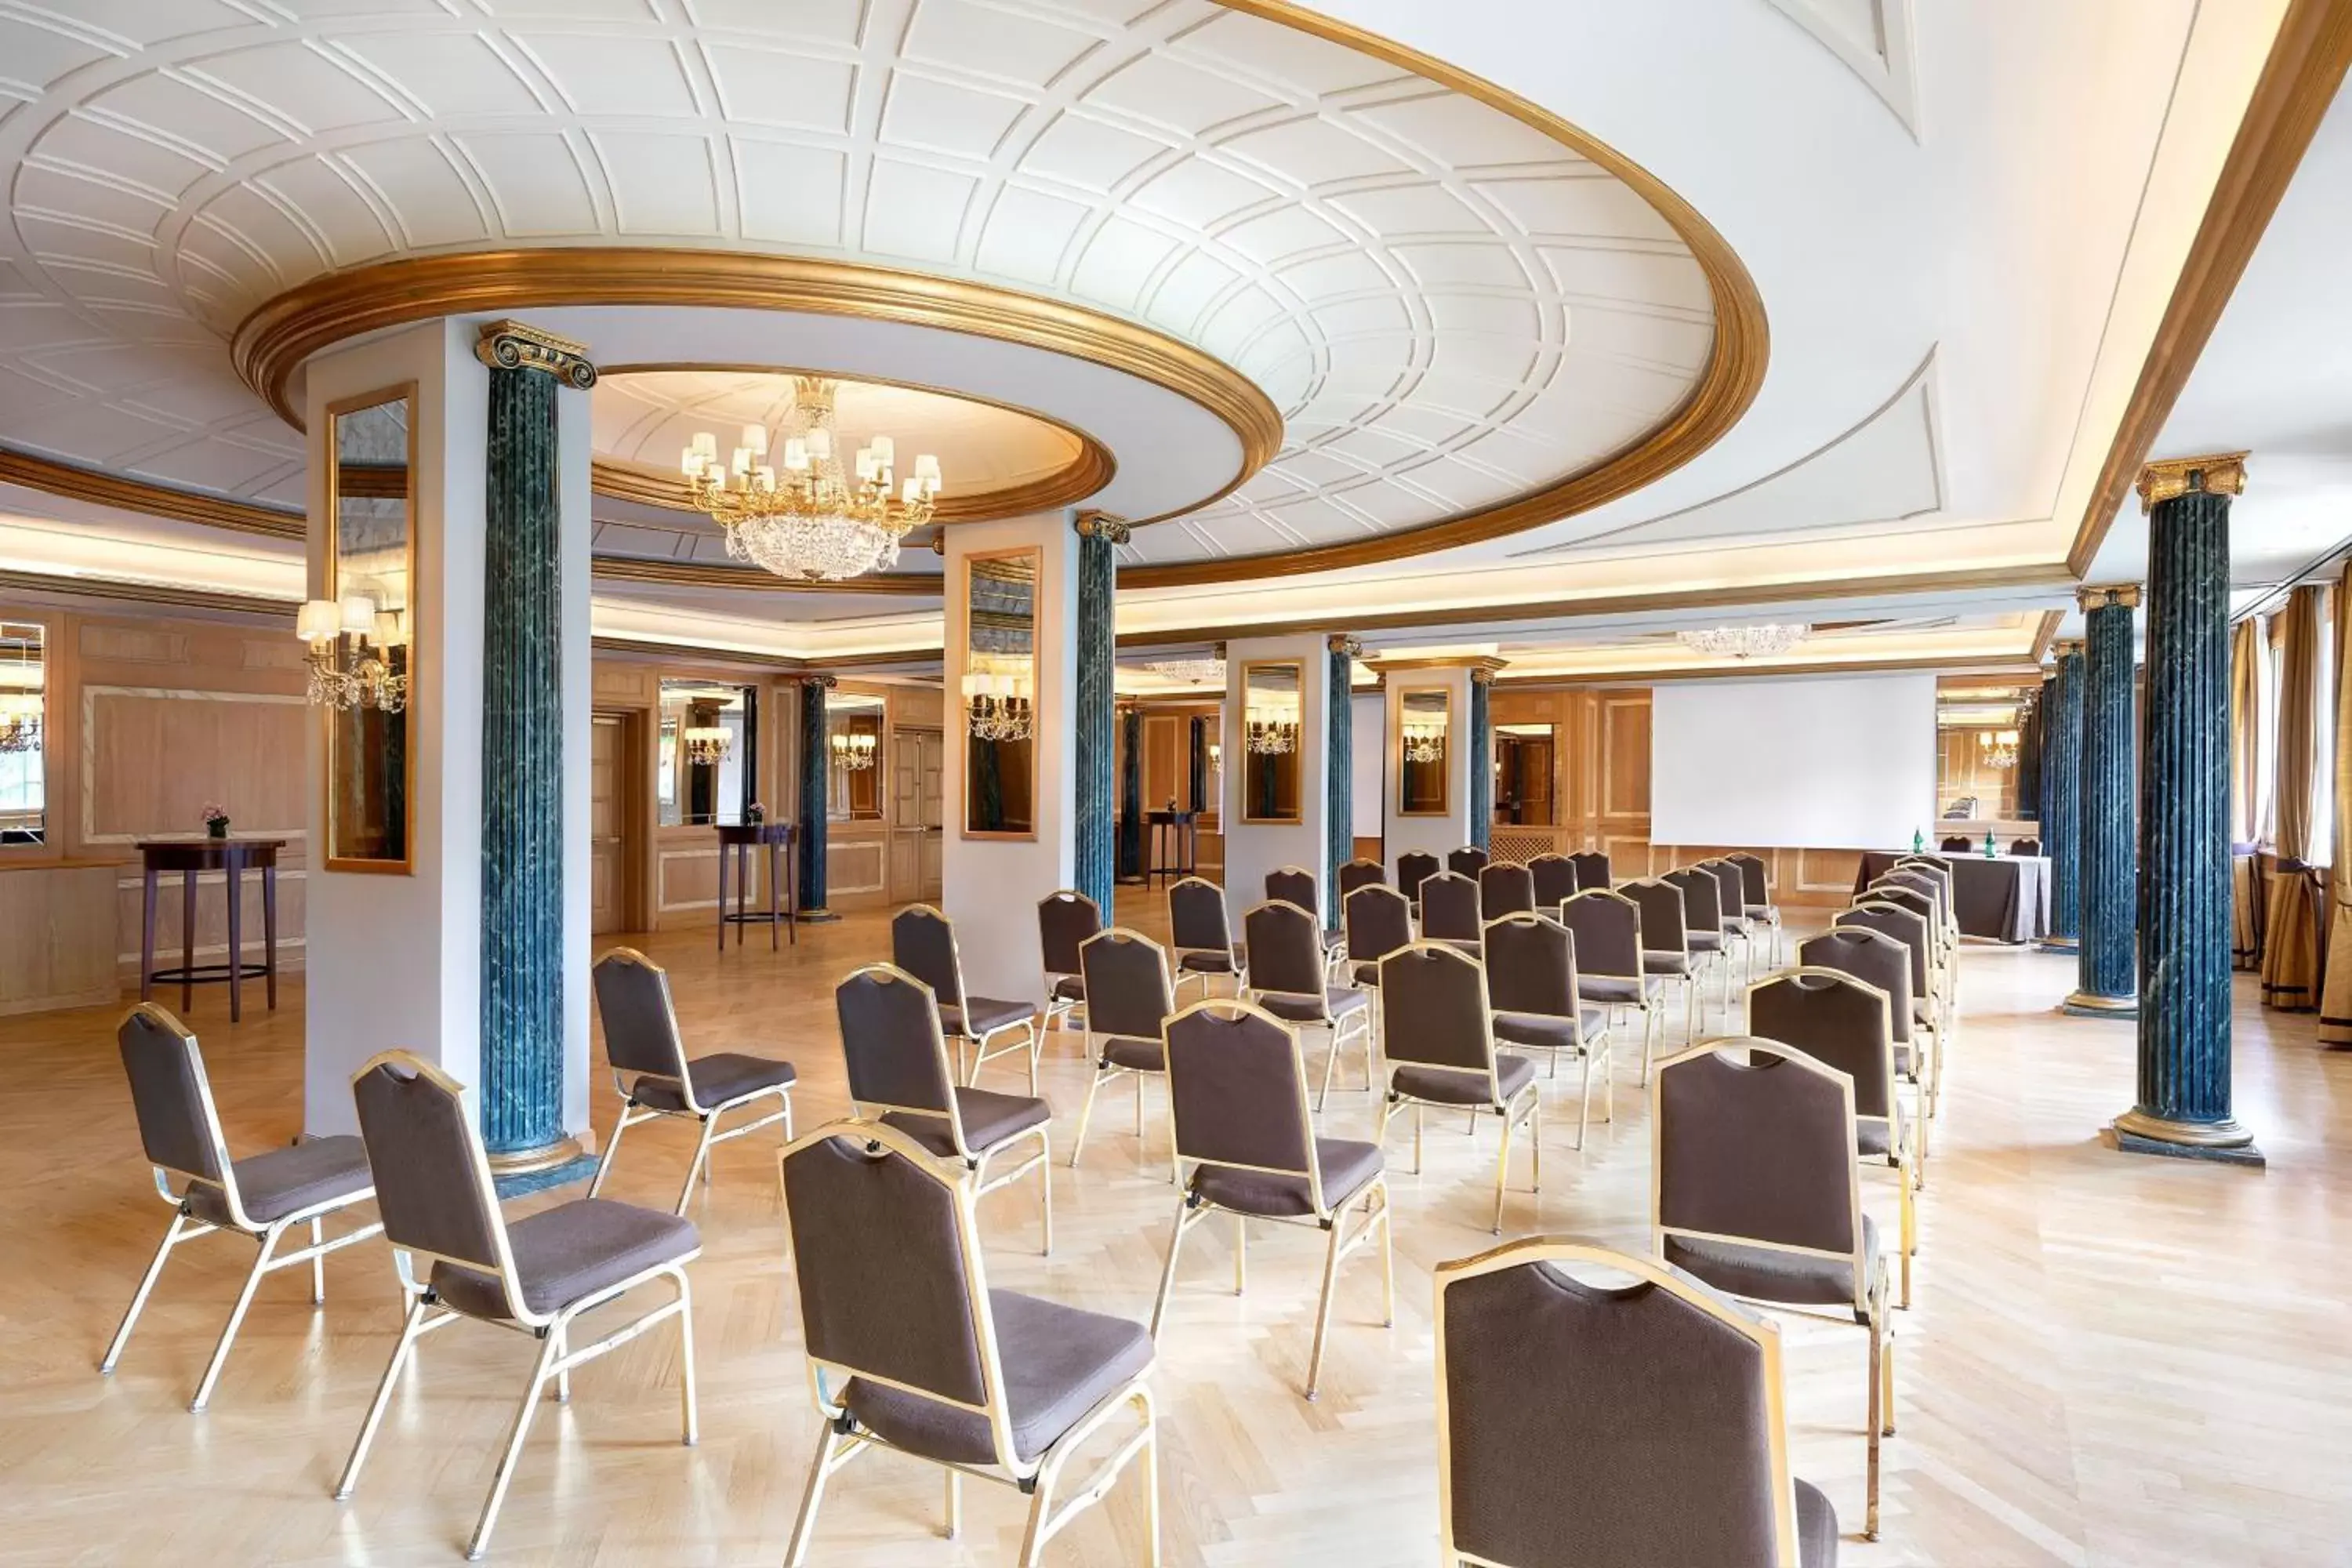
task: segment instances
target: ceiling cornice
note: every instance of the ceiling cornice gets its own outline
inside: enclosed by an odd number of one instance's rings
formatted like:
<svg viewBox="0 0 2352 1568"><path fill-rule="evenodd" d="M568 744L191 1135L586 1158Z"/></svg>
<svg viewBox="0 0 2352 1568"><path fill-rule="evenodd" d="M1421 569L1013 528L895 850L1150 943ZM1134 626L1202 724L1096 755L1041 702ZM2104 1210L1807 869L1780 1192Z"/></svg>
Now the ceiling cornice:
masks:
<svg viewBox="0 0 2352 1568"><path fill-rule="evenodd" d="M0 568L0 591L27 592L158 605L165 606L247 613L292 622L299 607L295 600L203 589L139 580L34 572Z"/></svg>
<svg viewBox="0 0 2352 1568"><path fill-rule="evenodd" d="M607 556L594 557L591 567L596 581L751 591L857 593L937 596L943 593L943 578L938 574L877 573L835 582L807 584L794 583L759 569L656 557Z"/></svg>
<svg viewBox="0 0 2352 1568"><path fill-rule="evenodd" d="M301 539L308 527L303 513L115 475L0 447L0 481L93 504L267 537Z"/></svg>
<svg viewBox="0 0 2352 1568"><path fill-rule="evenodd" d="M2040 668L2021 655L1959 658L1948 654L1873 660L1816 661L1738 668L1715 666L1695 668L1682 666L1614 670L1586 675L1535 674L1521 677L1497 676L1492 682L1497 690L1535 690L1655 684L1685 680L1906 672L1964 673L1973 677L1995 676L2040 677Z"/></svg>

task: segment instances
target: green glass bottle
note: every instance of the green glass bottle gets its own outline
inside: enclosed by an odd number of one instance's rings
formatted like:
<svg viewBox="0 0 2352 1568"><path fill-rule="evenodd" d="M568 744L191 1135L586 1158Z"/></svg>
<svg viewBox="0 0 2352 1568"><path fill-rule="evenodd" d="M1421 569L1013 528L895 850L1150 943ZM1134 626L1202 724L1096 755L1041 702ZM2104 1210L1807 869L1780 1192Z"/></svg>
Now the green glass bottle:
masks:
<svg viewBox="0 0 2352 1568"><path fill-rule="evenodd" d="M1993 832L1988 828L1983 846L1983 854L1986 858L1992 859L1997 858L1996 843Z"/></svg>
<svg viewBox="0 0 2352 1568"><path fill-rule="evenodd" d="M1914 854L1923 853L1925 841L1923 831L1915 827L1915 832L1912 849Z"/></svg>

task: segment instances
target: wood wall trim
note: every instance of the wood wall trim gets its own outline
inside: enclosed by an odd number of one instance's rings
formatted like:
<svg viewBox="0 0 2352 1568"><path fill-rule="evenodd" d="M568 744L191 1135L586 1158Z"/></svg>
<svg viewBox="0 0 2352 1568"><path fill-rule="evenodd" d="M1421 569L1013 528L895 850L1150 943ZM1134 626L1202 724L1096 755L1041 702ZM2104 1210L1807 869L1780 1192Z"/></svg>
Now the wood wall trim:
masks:
<svg viewBox="0 0 2352 1568"><path fill-rule="evenodd" d="M0 481L94 504L247 533L299 540L306 535L305 513L120 476L0 447Z"/></svg>

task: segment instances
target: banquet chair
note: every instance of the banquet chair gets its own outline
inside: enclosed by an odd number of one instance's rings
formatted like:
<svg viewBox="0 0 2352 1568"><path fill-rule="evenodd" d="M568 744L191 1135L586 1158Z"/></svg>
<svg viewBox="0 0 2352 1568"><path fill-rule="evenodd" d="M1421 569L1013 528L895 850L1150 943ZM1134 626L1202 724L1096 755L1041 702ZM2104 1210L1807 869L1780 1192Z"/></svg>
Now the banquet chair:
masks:
<svg viewBox="0 0 2352 1568"><path fill-rule="evenodd" d="M1367 886L1385 885L1387 875L1379 860L1360 858L1349 860L1339 867L1337 873L1337 883L1343 912L1348 899L1355 890Z"/></svg>
<svg viewBox="0 0 2352 1568"><path fill-rule="evenodd" d="M1614 1020L1618 1009L1630 1008L1640 1015L1643 1030L1643 1082L1646 1082L1654 1043L1663 1027L1662 979L1649 973L1643 962L1639 907L1623 894L1606 887L1588 887L1562 903L1559 917L1574 939L1580 999L1601 1005Z"/></svg>
<svg viewBox="0 0 2352 1568"><path fill-rule="evenodd" d="M1907 1310L1912 1301L1912 1261L1918 1248L1914 1197L1921 1170L1916 1128L1906 1116L1895 1077L1891 1005L1886 994L1841 970L1798 968L1754 984L1748 990L1747 1026L1749 1036L1795 1048L1853 1079L1858 1155L1880 1159L1896 1173L1900 1242L1900 1305Z"/></svg>
<svg viewBox="0 0 2352 1568"><path fill-rule="evenodd" d="M101 1374L111 1373L174 1247L215 1232L241 1236L258 1244L258 1251L188 1407L194 1414L205 1411L263 1276L306 1261L311 1264L313 1305L324 1303L323 1255L380 1234L382 1222L363 1225L330 1241L324 1237L323 1219L374 1198L375 1186L362 1142L348 1134L310 1139L236 1160L230 1158L195 1036L162 1005L144 1002L128 1011L118 1028L118 1047L129 1082L135 1117L158 1196L174 1208L173 1218L98 1366ZM280 1254L278 1245L297 1226L308 1226L310 1246Z"/></svg>
<svg viewBox="0 0 2352 1568"><path fill-rule="evenodd" d="M1442 1562L1554 1568L1623 1568L1623 1564L1738 1564L1745 1568L1836 1568L1839 1521L1826 1495L1791 1474L1780 1326L1667 1265L1560 1237L1528 1237L1436 1268L1434 1322ZM1547 1484L1530 1478L1530 1457L1575 1458L1576 1485Z"/></svg>
<svg viewBox="0 0 2352 1568"><path fill-rule="evenodd" d="M1934 1101L1926 1086L1929 1080L1927 1046L1915 1022L1914 952L1903 940L1864 924L1840 924L1799 944L1798 964L1843 971L1889 996L1890 1021L1896 1073L1918 1091L1920 1118L1916 1133L1921 1148L1923 1172L1930 1133L1925 1119L1934 1110ZM1839 916L1841 922L1853 911L1847 910Z"/></svg>
<svg viewBox="0 0 2352 1568"><path fill-rule="evenodd" d="M1767 864L1761 857L1747 852L1739 852L1725 858L1738 868L1741 876L1743 906L1751 922L1760 922L1769 932L1772 941L1769 965L1778 967L1783 961L1781 912L1771 900Z"/></svg>
<svg viewBox="0 0 2352 1568"><path fill-rule="evenodd" d="M835 1474L867 1450L889 1450L938 1465L944 1472L946 1534L960 1532L963 1476L1013 1487L1028 1499L1019 1568L1035 1568L1048 1542L1108 1491L1137 1457L1141 1457L1146 1560L1159 1560L1156 1414L1148 1383L1154 1346L1143 1325L989 1285L979 1241L974 1179L935 1165L902 1129L851 1120L815 1130L784 1151L779 1164L813 1401L821 1418L818 1441L784 1561L789 1568L807 1562L824 1492ZM1064 1485L1068 1458L1124 1412L1137 1424L1073 1489Z"/></svg>
<svg viewBox="0 0 2352 1568"><path fill-rule="evenodd" d="M1946 836L1940 839L1938 848L1945 852L1967 852L1970 847L1970 841L1965 836Z"/></svg>
<svg viewBox="0 0 2352 1568"><path fill-rule="evenodd" d="M1538 908L1532 873L1526 866L1496 862L1481 869L1477 876L1481 917L1488 922L1505 914L1533 911Z"/></svg>
<svg viewBox="0 0 2352 1568"><path fill-rule="evenodd" d="M1377 986L1379 961L1390 953L1412 943L1413 933L1411 908L1402 894L1383 885L1360 888L1349 894L1343 914L1347 935L1350 980L1359 986Z"/></svg>
<svg viewBox="0 0 2352 1568"><path fill-rule="evenodd" d="M1473 845L1466 845L1449 851L1446 857L1446 868L1453 873L1475 880L1479 874L1490 863L1491 858L1488 851Z"/></svg>
<svg viewBox="0 0 2352 1568"><path fill-rule="evenodd" d="M1933 881L1923 873L1912 872L1903 880L1895 879L1899 872L1874 883L1853 900L1850 907L1891 906L1914 913L1920 918L1926 938L1931 994L1940 1002L1948 1002L1948 990L1955 963L1957 938L1947 923Z"/></svg>
<svg viewBox="0 0 2352 1568"><path fill-rule="evenodd" d="M1596 1064L1601 1068L1605 1100L1603 1121L1613 1122L1613 1089L1606 1008L1580 999L1573 936L1559 921L1534 911L1511 912L1487 924L1484 943L1493 1031L1498 1042L1524 1050L1545 1050L1549 1061L1549 1076L1557 1077L1559 1054L1567 1050L1581 1059L1583 1072L1576 1148L1583 1148L1589 1124L1591 1090Z"/></svg>
<svg viewBox="0 0 2352 1568"><path fill-rule="evenodd" d="M1295 1030L1265 1011L1244 1003L1203 1000L1173 1017L1166 1026L1167 1058L1178 1158L1192 1164L1179 1206L1150 1328L1156 1344L1172 1290L1185 1233L1219 1212L1234 1220L1234 1294L1246 1285L1247 1226L1253 1218L1320 1228L1328 1237L1304 1395L1316 1400L1338 1265L1377 1235L1381 1258L1384 1328L1394 1322L1394 1281L1390 1201L1380 1148L1370 1142L1318 1137L1308 1106L1305 1064Z"/></svg>
<svg viewBox="0 0 2352 1568"><path fill-rule="evenodd" d="M1933 938L1917 910L1874 898L1838 912L1832 930L1870 930L1893 939L1907 950L1910 1015L1907 1032L1898 1018L1898 1037L1926 1036L1920 1044L1927 1059L1917 1064L1915 1080L1926 1085L1930 1113L1940 1104L1940 1062L1948 1034L1939 1025L1945 1014L1932 951Z"/></svg>
<svg viewBox="0 0 2352 1568"><path fill-rule="evenodd" d="M691 1295L686 1267L701 1255L700 1237L693 1222L672 1213L593 1197L575 1198L509 1223L500 1208L477 1122L460 1084L409 1052L395 1050L374 1056L352 1079L358 1122L377 1182L377 1199L402 1288L411 1300L401 1331L333 1496L351 1499L374 1436L419 1339L453 1322L467 1319L521 1332L538 1342L533 1367L466 1554L472 1560L486 1552L544 1387L552 1382L558 1400L569 1402L572 1372L673 1318L678 1326L682 1440L691 1447L698 1436ZM576 1318L661 1279L672 1286L674 1297L582 1347L571 1339ZM446 1459L449 1433L436 1422L432 1436ZM431 1263L423 1281L413 1271L418 1256Z"/></svg>
<svg viewBox="0 0 2352 1568"><path fill-rule="evenodd" d="M1711 968L1720 974L1724 1005L1728 1012L1732 989L1730 947L1731 939L1724 930L1720 883L1708 872L1697 867L1682 867L1667 871L1656 879L1683 893L1686 940L1696 968L1702 972Z"/></svg>
<svg viewBox="0 0 2352 1568"><path fill-rule="evenodd" d="M1903 888L1921 893L1933 900L1935 924L1947 947L1957 943L1958 936L1952 871L1948 864L1920 860L1901 862L1873 881L1865 894L1876 889Z"/></svg>
<svg viewBox="0 0 2352 1568"><path fill-rule="evenodd" d="M1435 874L1422 884L1420 931L1422 941L1447 942L1476 956L1482 931L1479 887L1475 880L1459 873L1450 871Z"/></svg>
<svg viewBox="0 0 2352 1568"><path fill-rule="evenodd" d="M688 1060L666 971L634 949L615 948L597 962L592 972L596 1011L604 1030L606 1057L623 1108L595 1168L587 1196L597 1197L613 1167L625 1132L633 1126L665 1117L697 1122L700 1134L673 1211L684 1215L698 1176L709 1180L711 1152L717 1145L781 1122L786 1142L792 1138L792 1091L797 1073L790 1061L727 1051ZM772 1098L776 1104L756 1119L719 1132L722 1116Z"/></svg>
<svg viewBox="0 0 2352 1568"><path fill-rule="evenodd" d="M1205 996L1212 975L1233 977L1237 989L1244 983L1243 956L1232 939L1224 894L1219 886L1198 877L1187 877L1171 885L1168 893L1171 939L1170 946L1175 960L1178 989L1188 980L1199 983Z"/></svg>
<svg viewBox="0 0 2352 1568"><path fill-rule="evenodd" d="M940 1021L961 1068L967 1043L972 1047L973 1060L960 1075L967 1086L976 1083L978 1072L989 1060L1018 1052L1026 1053L1030 1094L1036 1095L1043 1036L1036 1008L1030 1003L967 995L952 922L934 906L915 903L900 910L891 922L892 964L928 985L937 997ZM1021 1030L1025 1037L991 1049L991 1041Z"/></svg>
<svg viewBox="0 0 2352 1568"><path fill-rule="evenodd" d="M2007 851L2011 856L2024 857L2035 857L2042 853L2040 839L2033 837L2020 837L2011 841Z"/></svg>
<svg viewBox="0 0 2352 1568"><path fill-rule="evenodd" d="M1747 983L1756 979L1755 927L1747 912L1743 879L1738 868L1720 857L1699 862L1696 868L1716 879L1720 928L1727 943L1736 940L1741 947L1741 963Z"/></svg>
<svg viewBox="0 0 2352 1568"><path fill-rule="evenodd" d="M1316 874L1296 866L1285 866L1265 875L1265 900L1291 903L1315 916L1328 967L1337 972L1344 951L1344 929L1321 925L1324 909Z"/></svg>
<svg viewBox="0 0 2352 1568"><path fill-rule="evenodd" d="M1569 858L1576 868L1580 890L1608 889L1613 886L1610 857L1605 852L1587 851L1572 854Z"/></svg>
<svg viewBox="0 0 2352 1568"><path fill-rule="evenodd" d="M1579 890L1580 883L1574 862L1566 857L1553 852L1534 857L1528 864L1533 884L1535 908L1538 912L1552 913Z"/></svg>
<svg viewBox="0 0 2352 1568"><path fill-rule="evenodd" d="M1059 1022L1066 1027L1072 1013L1084 1007L1085 994L1078 951L1083 942L1105 929L1102 912L1096 901L1084 893L1066 889L1049 894L1037 904L1045 1002L1042 1027L1052 1030Z"/></svg>
<svg viewBox="0 0 2352 1568"><path fill-rule="evenodd" d="M1275 1016L1295 1025L1313 1025L1328 1032L1329 1047L1316 1109L1321 1110L1345 1045L1351 1039L1360 1040L1364 1053L1366 1089L1373 1089L1370 1000L1363 987L1333 985L1318 942L1316 918L1304 908L1272 900L1249 910L1244 917L1244 940L1251 954L1248 989L1244 996Z"/></svg>
<svg viewBox="0 0 2352 1568"><path fill-rule="evenodd" d="M932 1157L971 1173L975 1199L1035 1172L1040 1184L1043 1254L1051 1255L1053 1226L1049 1105L1043 1099L999 1093L955 1084L935 993L919 978L887 963L856 970L836 986L835 1000L850 1097L858 1116L879 1110L881 1122L898 1131ZM1035 1147L1016 1163L992 1177L989 1167L998 1155L1034 1142Z"/></svg>
<svg viewBox="0 0 2352 1568"><path fill-rule="evenodd" d="M1879 1531L1880 1438L1894 1432L1894 1365L1887 1275L1874 1225L1862 1205L1853 1083L1844 1074L1798 1051L1751 1037L1712 1039L1660 1063L1653 1090L1652 1232L1657 1256L1717 1289L1760 1305L1863 1325L1869 1337L1864 1536L1874 1541Z"/></svg>
<svg viewBox="0 0 2352 1568"><path fill-rule="evenodd" d="M1166 952L1149 938L1126 928L1114 927L1087 941L1080 955L1091 1001L1087 1019L1087 1043L1096 1063L1072 1145L1070 1166L1076 1168L1098 1091L1108 1082L1124 1074L1134 1078L1136 1136L1140 1155L1144 1135L1144 1078L1167 1072L1161 1029L1176 1009ZM1178 1169L1171 1152L1171 1175Z"/></svg>
<svg viewBox="0 0 2352 1568"><path fill-rule="evenodd" d="M1686 902L1683 889L1660 879L1628 881L1617 894L1633 904L1639 914L1642 973L1663 983L1672 981L1679 985L1685 1005L1685 1043L1694 1043L1702 1003L1699 988L1699 955L1693 950L1686 918ZM1645 1043L1642 1081L1647 1083L1652 1055Z"/></svg>
<svg viewBox="0 0 2352 1568"><path fill-rule="evenodd" d="M1502 1133L1496 1171L1493 1233L1501 1233L1507 1166L1513 1131L1522 1121L1528 1124L1532 1191L1540 1191L1541 1104L1531 1060L1496 1050L1482 963L1447 944L1423 942L1384 959L1380 994L1390 1085L1381 1109L1375 1141L1383 1147L1389 1121L1408 1103L1414 1113L1414 1174L1421 1173L1424 1108L1471 1111L1489 1111L1501 1120Z"/></svg>
<svg viewBox="0 0 2352 1568"><path fill-rule="evenodd" d="M1397 885L1400 891L1406 897L1417 915L1419 910L1421 885L1429 877L1438 874L1444 868L1438 857L1423 851L1409 851L1397 856Z"/></svg>

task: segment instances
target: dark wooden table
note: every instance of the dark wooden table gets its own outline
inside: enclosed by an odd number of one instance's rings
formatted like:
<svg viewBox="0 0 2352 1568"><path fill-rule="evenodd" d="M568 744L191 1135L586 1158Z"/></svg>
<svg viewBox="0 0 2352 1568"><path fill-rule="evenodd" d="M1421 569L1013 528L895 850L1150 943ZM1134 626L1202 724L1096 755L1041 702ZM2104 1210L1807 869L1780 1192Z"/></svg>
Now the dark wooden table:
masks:
<svg viewBox="0 0 2352 1568"><path fill-rule="evenodd" d="M1197 874L1198 813L1191 810L1160 809L1148 812L1145 817L1150 830L1150 851L1144 871L1144 880L1149 883L1155 876L1162 878L1188 876ZM1164 850L1171 844L1181 858L1171 860Z"/></svg>
<svg viewBox="0 0 2352 1568"><path fill-rule="evenodd" d="M2045 858L2002 855L1991 858L1954 852L1929 856L1951 869L1955 921L1961 933L2018 945L2035 941L2049 931L2050 861ZM1897 852L1865 851L1856 876L1857 895L1903 857Z"/></svg>
<svg viewBox="0 0 2352 1568"><path fill-rule="evenodd" d="M782 925L794 946L797 941L796 879L793 875L795 839L793 823L766 822L756 824L718 825L719 848L718 937L720 952L725 951L728 928L734 925L739 948L744 924L765 924L770 927L772 951L778 946L776 928ZM755 847L765 848L769 904L765 910L745 910ZM731 866L735 889L735 908L730 911L727 906Z"/></svg>
<svg viewBox="0 0 2352 1568"><path fill-rule="evenodd" d="M277 1007L277 858L285 839L201 838L139 841L143 865L143 898L141 972L142 1002L151 998L155 982L181 984L183 1011L191 1007L195 983L228 983L232 1022L241 1019L241 980L257 974L266 978L268 1008ZM221 963L199 965L194 961L198 876L215 869L224 873L227 958ZM159 878L169 872L179 872L182 880L183 963L174 969L153 968ZM246 964L242 956L241 877L248 868L261 872L265 952L261 964Z"/></svg>

